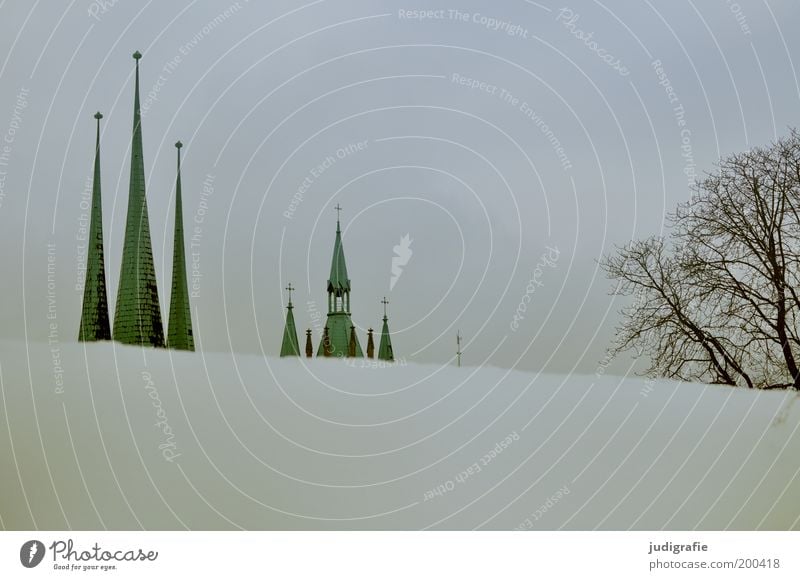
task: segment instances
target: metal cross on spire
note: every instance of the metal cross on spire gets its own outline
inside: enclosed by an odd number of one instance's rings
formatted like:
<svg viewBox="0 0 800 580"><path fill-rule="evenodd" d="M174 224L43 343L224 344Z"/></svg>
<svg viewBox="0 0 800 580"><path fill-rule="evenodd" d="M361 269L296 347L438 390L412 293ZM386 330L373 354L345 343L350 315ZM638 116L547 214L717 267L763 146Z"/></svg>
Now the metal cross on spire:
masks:
<svg viewBox="0 0 800 580"><path fill-rule="evenodd" d="M340 217L340 212L342 209L340 205L340 204L336 203L338 204L335 207L335 208L337 212L337 222L339 221Z"/></svg>
<svg viewBox="0 0 800 580"><path fill-rule="evenodd" d="M290 306L291 304L291 298L292 292L295 288L293 287L291 283L290 282L286 288L285 288L288 292L288 302Z"/></svg>
<svg viewBox="0 0 800 580"><path fill-rule="evenodd" d="M387 297L383 297L383 299L381 302L384 306L384 318L388 317L387 316L387 306L389 303L389 301L385 298Z"/></svg>

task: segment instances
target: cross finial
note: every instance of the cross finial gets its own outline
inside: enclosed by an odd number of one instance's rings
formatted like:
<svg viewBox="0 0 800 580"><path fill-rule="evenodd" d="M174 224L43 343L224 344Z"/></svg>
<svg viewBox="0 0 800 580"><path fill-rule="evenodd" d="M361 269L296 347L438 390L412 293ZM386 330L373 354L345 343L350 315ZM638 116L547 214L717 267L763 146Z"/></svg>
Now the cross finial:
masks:
<svg viewBox="0 0 800 580"><path fill-rule="evenodd" d="M339 221L340 217L341 206L337 203L337 204L335 207L335 208L337 212L337 222Z"/></svg>
<svg viewBox="0 0 800 580"><path fill-rule="evenodd" d="M291 295L292 291L296 288L293 287L291 283L290 282L286 288L286 289L288 292L288 302L291 306Z"/></svg>
<svg viewBox="0 0 800 580"><path fill-rule="evenodd" d="M389 303L389 301L385 298L387 297L383 297L383 299L381 302L384 306L384 318L386 318L387 314L387 306Z"/></svg>

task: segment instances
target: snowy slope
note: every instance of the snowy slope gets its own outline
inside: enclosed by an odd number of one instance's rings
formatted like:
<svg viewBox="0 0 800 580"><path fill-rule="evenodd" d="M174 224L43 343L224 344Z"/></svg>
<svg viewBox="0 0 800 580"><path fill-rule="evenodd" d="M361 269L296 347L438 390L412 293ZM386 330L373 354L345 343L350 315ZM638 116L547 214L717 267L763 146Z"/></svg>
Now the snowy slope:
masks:
<svg viewBox="0 0 800 580"><path fill-rule="evenodd" d="M0 424L1 515L4 528L217 529L396 529L508 529L799 528L800 407L793 394L663 382L648 384L637 378L538 375L493 368L461 368L414 365L369 369L333 361L143 350L118 345L32 344L0 342L2 385Z"/></svg>

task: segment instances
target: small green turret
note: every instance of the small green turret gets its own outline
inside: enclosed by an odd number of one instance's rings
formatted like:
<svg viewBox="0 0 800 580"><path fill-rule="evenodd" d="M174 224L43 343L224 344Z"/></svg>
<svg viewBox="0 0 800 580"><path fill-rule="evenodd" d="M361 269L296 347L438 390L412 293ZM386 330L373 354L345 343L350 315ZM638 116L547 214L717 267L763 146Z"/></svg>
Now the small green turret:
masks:
<svg viewBox="0 0 800 580"><path fill-rule="evenodd" d="M294 289L290 282L286 289L289 294L285 326L280 354L281 357L292 356L299 356L300 352L293 312L293 306L291 298L291 293Z"/></svg>
<svg viewBox="0 0 800 580"><path fill-rule="evenodd" d="M386 307L389 303L385 296L382 301L384 308L383 326L382 329L379 349L378 358L379 360L394 361L393 348L392 349L391 337L389 331Z"/></svg>

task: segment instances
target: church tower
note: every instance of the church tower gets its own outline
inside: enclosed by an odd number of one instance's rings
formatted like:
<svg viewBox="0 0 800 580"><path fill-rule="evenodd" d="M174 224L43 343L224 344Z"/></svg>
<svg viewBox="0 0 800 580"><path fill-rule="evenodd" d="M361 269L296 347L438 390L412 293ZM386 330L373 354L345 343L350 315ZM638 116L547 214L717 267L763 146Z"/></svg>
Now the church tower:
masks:
<svg viewBox="0 0 800 580"><path fill-rule="evenodd" d="M102 114L98 112L93 116L97 121L91 217L82 311L78 337L79 341L88 341L111 340L111 333L107 297L106 282L104 262L104 251L101 194L100 161L100 121Z"/></svg>
<svg viewBox="0 0 800 580"><path fill-rule="evenodd" d="M286 289L289 294L285 326L280 354L281 357L292 356L300 356L299 346L295 323L293 313L293 305L291 299L291 293L293 289L291 282ZM310 330L307 336L310 336Z"/></svg>
<svg viewBox="0 0 800 580"><path fill-rule="evenodd" d="M319 345L316 356L332 356L339 357L350 356L363 357L363 353L361 348L351 320L350 300L351 284L348 277L342 241L339 214L341 207L337 204L337 226L330 273L327 286L328 300L328 312L326 326L326 333Z"/></svg>
<svg viewBox="0 0 800 580"><path fill-rule="evenodd" d="M174 236L173 259L173 271L168 326L167 346L172 349L194 351L194 346L186 269L183 229L180 152L182 144L179 140L175 145L177 149L177 168Z"/></svg>
<svg viewBox="0 0 800 580"><path fill-rule="evenodd" d="M394 361L393 350L388 325L388 320L386 308L388 302L385 296L382 301L384 308L383 326L382 329L378 357L379 360Z"/></svg>
<svg viewBox="0 0 800 580"><path fill-rule="evenodd" d="M164 347L164 337L152 250L145 190L139 86L139 60L142 55L137 50L132 57L136 60L134 109L128 206L119 286L117 296L113 338L121 343Z"/></svg>

